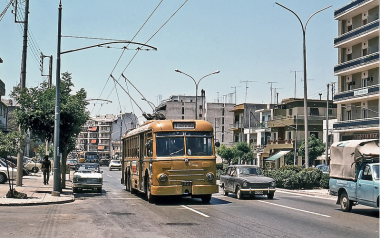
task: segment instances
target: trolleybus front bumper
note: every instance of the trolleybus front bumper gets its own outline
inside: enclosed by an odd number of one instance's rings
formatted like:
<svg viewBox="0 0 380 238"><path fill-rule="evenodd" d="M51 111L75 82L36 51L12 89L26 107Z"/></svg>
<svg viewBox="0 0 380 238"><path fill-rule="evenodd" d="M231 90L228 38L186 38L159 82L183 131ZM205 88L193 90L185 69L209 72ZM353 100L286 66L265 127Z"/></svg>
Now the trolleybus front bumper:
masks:
<svg viewBox="0 0 380 238"><path fill-rule="evenodd" d="M209 194L218 193L219 190L218 185L200 185L184 186L180 185L166 186L155 186L151 185L151 191L152 195L162 196L169 195L204 195Z"/></svg>

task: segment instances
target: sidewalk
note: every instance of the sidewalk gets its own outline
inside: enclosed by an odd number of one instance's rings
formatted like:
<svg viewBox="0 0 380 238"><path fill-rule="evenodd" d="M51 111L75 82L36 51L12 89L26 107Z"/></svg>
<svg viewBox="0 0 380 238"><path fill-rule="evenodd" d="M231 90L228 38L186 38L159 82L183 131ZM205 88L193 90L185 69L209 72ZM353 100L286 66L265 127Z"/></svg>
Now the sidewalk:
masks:
<svg viewBox="0 0 380 238"><path fill-rule="evenodd" d="M53 186L54 182L53 179L53 175L50 175L49 185L44 185L42 172L40 172L35 174L31 173L30 175L22 177L23 185L22 187L15 186L16 182L17 181L13 180L14 187L17 192L21 192L27 194L27 199L6 198L6 195L9 190L9 180L4 184L0 184L0 206L30 206L37 205L54 204L58 204L72 202L75 200L71 187L71 181L66 180L66 189L62 189L62 193L58 196L52 196Z"/></svg>

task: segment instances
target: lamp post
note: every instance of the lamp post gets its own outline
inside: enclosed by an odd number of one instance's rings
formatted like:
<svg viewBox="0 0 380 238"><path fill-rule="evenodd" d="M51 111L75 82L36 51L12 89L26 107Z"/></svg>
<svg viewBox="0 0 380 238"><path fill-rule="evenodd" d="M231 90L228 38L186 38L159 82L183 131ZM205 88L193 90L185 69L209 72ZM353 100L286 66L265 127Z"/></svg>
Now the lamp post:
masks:
<svg viewBox="0 0 380 238"><path fill-rule="evenodd" d="M55 110L55 114L54 137L54 169L53 167L54 175L54 182L52 196L60 196L61 189L60 174L60 169L59 146L59 141L60 143L59 136L60 132L59 128L60 122L60 103L59 105L60 97L60 73L61 75L60 69L61 55L64 54L91 48L111 44L120 43L135 44L148 47L154 50L157 50L157 48L146 44L129 41L115 41L93 45L77 49L61 52L61 40L62 10L62 4L60 0L58 11L58 29L57 52L57 56L56 79L56 91Z"/></svg>
<svg viewBox="0 0 380 238"><path fill-rule="evenodd" d="M189 77L194 81L196 88L196 100L195 105L196 103L195 108L195 119L199 118L198 117L197 112L197 106L198 108L197 102L197 98L198 86L201 80L206 77L211 75L216 74L220 72L219 70L212 73L206 75L199 79L199 80L197 83L193 77L177 69L175 69L175 72L181 73Z"/></svg>
<svg viewBox="0 0 380 238"><path fill-rule="evenodd" d="M288 8L282 5L277 2L274 2L278 5L293 13L298 19L301 25L303 34L303 65L304 71L303 69L304 75L304 116L305 136L305 160L306 168L310 167L309 166L309 158L308 137L308 130L307 109L307 76L306 57L306 28L309 21L312 17L318 13L331 7L333 5L331 5L320 10L319 10L311 15L306 22L305 26L299 17L295 12Z"/></svg>

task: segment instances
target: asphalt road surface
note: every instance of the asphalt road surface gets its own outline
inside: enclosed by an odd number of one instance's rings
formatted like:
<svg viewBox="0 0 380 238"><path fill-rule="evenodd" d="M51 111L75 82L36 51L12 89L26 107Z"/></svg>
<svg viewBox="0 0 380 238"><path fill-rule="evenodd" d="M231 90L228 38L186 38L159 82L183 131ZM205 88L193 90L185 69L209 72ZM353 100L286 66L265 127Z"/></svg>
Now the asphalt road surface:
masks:
<svg viewBox="0 0 380 238"><path fill-rule="evenodd" d="M282 192L276 192L273 200L268 200L266 196L259 196L242 200L237 200L235 195L224 196L220 193L214 194L210 204L202 204L200 199L164 197L158 200L156 204L150 204L144 198L143 194L131 195L120 183L121 171L108 171L108 167L103 167L104 184L102 194L91 191L75 194L76 201L68 204L25 207L0 207L0 213L2 218L1 237L170 237L319 237L356 237L375 238L379 237L379 210L361 206L355 206L350 214L341 211L339 205L335 204L335 198L319 197Z"/></svg>

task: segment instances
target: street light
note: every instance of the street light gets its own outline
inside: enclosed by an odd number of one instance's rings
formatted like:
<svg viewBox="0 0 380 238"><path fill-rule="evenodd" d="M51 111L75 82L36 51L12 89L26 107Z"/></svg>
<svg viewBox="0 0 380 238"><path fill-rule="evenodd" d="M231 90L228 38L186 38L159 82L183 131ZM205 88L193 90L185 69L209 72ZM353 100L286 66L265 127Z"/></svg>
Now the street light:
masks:
<svg viewBox="0 0 380 238"><path fill-rule="evenodd" d="M206 77L214 74L220 73L220 71L219 70L212 73L206 75L199 79L199 80L197 83L193 77L177 69L175 69L175 72L181 73L189 77L194 81L196 88L196 100L195 105L196 103L195 108L195 119L197 119L198 118L197 113L197 109L198 105L197 102L197 98L198 86L201 80Z"/></svg>
<svg viewBox="0 0 380 238"><path fill-rule="evenodd" d="M60 0L59 6L58 11L59 9L58 16L58 29L57 52L57 56L56 79L56 89L55 112L54 137L54 183L53 187L52 196L60 196L61 188L60 170L59 147L60 137L59 139L60 130L59 125L60 127L60 86L60 71L61 55L63 54L77 51L105 45L117 43L121 43L136 44L148 47L157 50L156 48L149 45L144 44L135 42L127 41L114 41L90 46L72 50L68 51L61 52L61 40L62 34L61 36L62 10L62 4Z"/></svg>
<svg viewBox="0 0 380 238"><path fill-rule="evenodd" d="M306 57L306 36L306 28L309 21L312 17L318 13L331 7L333 5L331 5L320 10L319 10L311 15L306 22L305 27L303 24L301 20L297 14L295 12L288 8L282 5L277 2L274 2L278 5L293 13L298 19L301 25L303 33L303 63L304 71L303 69L304 75L304 116L305 136L305 160L306 168L310 167L309 166L309 159L308 138L308 130L307 109L307 76Z"/></svg>

